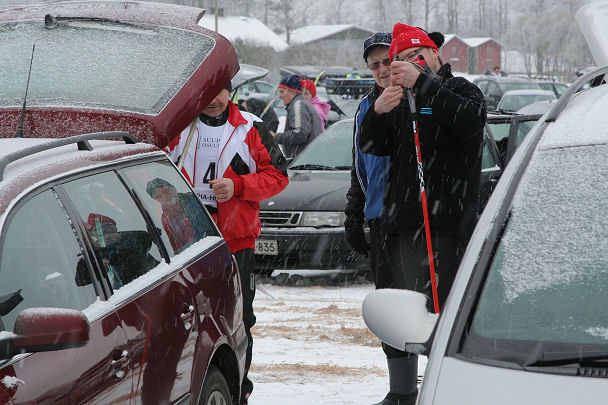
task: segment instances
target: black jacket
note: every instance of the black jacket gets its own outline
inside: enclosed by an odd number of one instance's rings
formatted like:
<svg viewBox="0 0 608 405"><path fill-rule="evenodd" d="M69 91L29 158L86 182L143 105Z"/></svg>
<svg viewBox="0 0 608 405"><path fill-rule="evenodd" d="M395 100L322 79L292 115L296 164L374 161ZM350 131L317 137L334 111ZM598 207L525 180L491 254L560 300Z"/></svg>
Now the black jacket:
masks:
<svg viewBox="0 0 608 405"><path fill-rule="evenodd" d="M422 72L414 86L425 184L431 232L469 238L476 223L479 201L483 139L483 130L486 118L485 98L477 87L465 79L452 76L449 63L440 68L436 79ZM382 222L385 232L397 233L401 230L421 229L424 225L420 200L420 184L417 172L417 160L414 141L412 119L406 98L400 105L388 113L377 115L372 107L365 116L362 125L359 145L364 152L382 156L390 155L389 181L383 207Z"/></svg>

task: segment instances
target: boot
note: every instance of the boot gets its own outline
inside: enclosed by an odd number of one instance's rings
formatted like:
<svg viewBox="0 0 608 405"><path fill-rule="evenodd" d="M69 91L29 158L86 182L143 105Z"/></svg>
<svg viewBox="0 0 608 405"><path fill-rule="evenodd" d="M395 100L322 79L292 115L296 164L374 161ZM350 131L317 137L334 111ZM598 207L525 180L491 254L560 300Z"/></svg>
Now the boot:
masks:
<svg viewBox="0 0 608 405"><path fill-rule="evenodd" d="M393 394L389 392L386 396L381 402L373 405L415 405L417 399L418 391L416 391L406 395L402 394Z"/></svg>
<svg viewBox="0 0 608 405"><path fill-rule="evenodd" d="M389 377L389 381L390 391L383 400L375 405L415 405L418 393L417 383L418 365L418 356L414 354L409 354L403 357L387 358Z"/></svg>

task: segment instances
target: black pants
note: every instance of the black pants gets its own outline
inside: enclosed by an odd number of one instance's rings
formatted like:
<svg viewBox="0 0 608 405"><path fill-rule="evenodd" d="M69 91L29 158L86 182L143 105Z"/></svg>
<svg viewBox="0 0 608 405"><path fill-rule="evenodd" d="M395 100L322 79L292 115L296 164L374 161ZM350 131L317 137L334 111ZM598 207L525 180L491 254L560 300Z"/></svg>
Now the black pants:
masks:
<svg viewBox="0 0 608 405"><path fill-rule="evenodd" d="M385 237L381 230L381 218L376 218L368 221L370 232L370 272L375 285L376 289L385 288L390 288L387 286L391 285L392 276L390 254L384 251L386 247Z"/></svg>
<svg viewBox="0 0 608 405"><path fill-rule="evenodd" d="M253 302L255 295L256 288L255 281L255 276L253 272L254 262L254 249L244 249L234 253L239 269L243 300L243 320L248 340L248 344L246 354L246 360L241 391L241 403L245 403L246 395L251 393L253 389L253 383L248 377L248 373L252 359L252 355L253 339L251 333L251 328L255 325L256 319L253 309Z"/></svg>
<svg viewBox="0 0 608 405"><path fill-rule="evenodd" d="M429 310L433 312L432 290L429 264L426 241L423 230L413 230L394 235L384 235L385 245L381 251L385 256L382 261L390 263L389 270L383 276L381 286L377 284L377 288L392 288L413 290L426 294L429 298ZM450 290L466 246L466 239L450 236L446 236L435 233L431 238L438 291L439 305L442 308ZM407 356L408 353L383 344L384 350L388 358Z"/></svg>

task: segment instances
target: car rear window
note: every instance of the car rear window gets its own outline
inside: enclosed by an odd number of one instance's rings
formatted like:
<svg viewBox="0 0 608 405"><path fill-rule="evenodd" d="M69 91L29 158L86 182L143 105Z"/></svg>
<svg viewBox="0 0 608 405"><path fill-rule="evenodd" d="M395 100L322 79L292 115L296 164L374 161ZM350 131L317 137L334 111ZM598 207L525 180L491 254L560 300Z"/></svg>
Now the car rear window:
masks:
<svg viewBox="0 0 608 405"><path fill-rule="evenodd" d="M502 83L501 86L502 86L504 91L516 90L529 89L535 89L544 90L540 84L541 83L532 82L514 83L510 83L506 82L508 83Z"/></svg>
<svg viewBox="0 0 608 405"><path fill-rule="evenodd" d="M38 100L46 105L55 103L59 106L92 106L152 114L157 114L177 90L181 87L214 47L215 42L212 38L201 33L148 25L137 25L89 21L61 21L52 29L45 27L44 20L18 23L0 24L0 72L18 72L22 74L0 75L0 97L2 105L20 106L24 97L30 64L32 60L31 75L28 92L28 106L35 106Z"/></svg>

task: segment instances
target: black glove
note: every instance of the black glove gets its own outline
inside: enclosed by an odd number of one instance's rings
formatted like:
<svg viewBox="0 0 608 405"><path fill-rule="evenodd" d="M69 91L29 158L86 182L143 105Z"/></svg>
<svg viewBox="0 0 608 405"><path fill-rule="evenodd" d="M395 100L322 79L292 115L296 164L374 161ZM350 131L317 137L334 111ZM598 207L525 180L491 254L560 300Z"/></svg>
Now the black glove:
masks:
<svg viewBox="0 0 608 405"><path fill-rule="evenodd" d="M345 234L346 240L350 247L356 252L367 257L370 249L370 245L366 242L365 235L363 228L363 222L361 221L351 219L347 219L344 224L345 228Z"/></svg>

